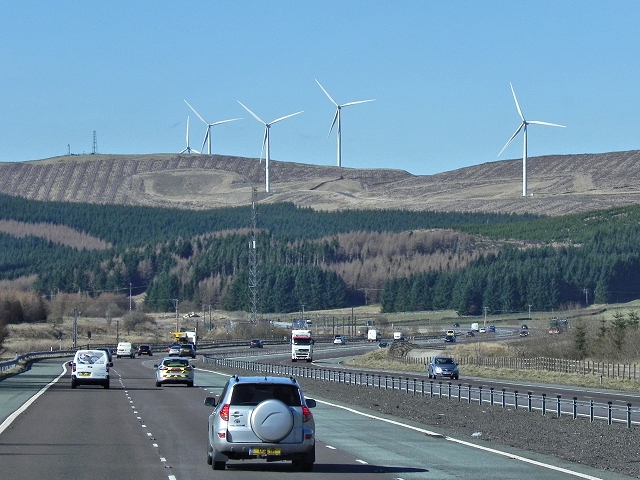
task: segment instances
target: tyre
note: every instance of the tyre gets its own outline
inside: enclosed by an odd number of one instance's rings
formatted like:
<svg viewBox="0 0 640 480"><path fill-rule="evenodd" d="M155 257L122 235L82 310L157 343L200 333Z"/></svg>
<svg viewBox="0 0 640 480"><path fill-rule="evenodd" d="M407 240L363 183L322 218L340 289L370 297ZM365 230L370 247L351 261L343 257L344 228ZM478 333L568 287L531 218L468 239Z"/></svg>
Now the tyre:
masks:
<svg viewBox="0 0 640 480"><path fill-rule="evenodd" d="M303 472L308 472L312 471L315 460L315 446L314 449L307 453L298 455L292 462L293 469Z"/></svg>
<svg viewBox="0 0 640 480"><path fill-rule="evenodd" d="M77 383L73 378L71 381L71 387L72 389L76 389L77 387Z"/></svg>
<svg viewBox="0 0 640 480"><path fill-rule="evenodd" d="M155 385L157 386L155 387L161 387L161 382L156 381Z"/></svg>
<svg viewBox="0 0 640 480"><path fill-rule="evenodd" d="M108 379L103 385L104 389L109 389L110 387L110 383Z"/></svg>
<svg viewBox="0 0 640 480"><path fill-rule="evenodd" d="M216 461L214 462L212 462L212 466L213 470L224 470L226 466L226 462Z"/></svg>
<svg viewBox="0 0 640 480"><path fill-rule="evenodd" d="M194 387L194 383L192 382L188 382L187 385L187 387L191 388Z"/></svg>

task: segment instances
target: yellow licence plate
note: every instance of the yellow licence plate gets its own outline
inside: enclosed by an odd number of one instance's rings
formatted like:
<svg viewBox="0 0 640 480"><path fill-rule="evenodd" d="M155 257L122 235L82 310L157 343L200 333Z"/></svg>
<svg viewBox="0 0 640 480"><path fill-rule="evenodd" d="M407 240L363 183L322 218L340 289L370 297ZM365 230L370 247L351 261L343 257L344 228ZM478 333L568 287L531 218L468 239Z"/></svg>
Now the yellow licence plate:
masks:
<svg viewBox="0 0 640 480"><path fill-rule="evenodd" d="M250 450L250 454L255 455L281 455L281 449L279 448L268 448L256 447L252 447Z"/></svg>
<svg viewBox="0 0 640 480"><path fill-rule="evenodd" d="M80 376L84 377L92 375L88 372L80 372L79 375Z"/></svg>

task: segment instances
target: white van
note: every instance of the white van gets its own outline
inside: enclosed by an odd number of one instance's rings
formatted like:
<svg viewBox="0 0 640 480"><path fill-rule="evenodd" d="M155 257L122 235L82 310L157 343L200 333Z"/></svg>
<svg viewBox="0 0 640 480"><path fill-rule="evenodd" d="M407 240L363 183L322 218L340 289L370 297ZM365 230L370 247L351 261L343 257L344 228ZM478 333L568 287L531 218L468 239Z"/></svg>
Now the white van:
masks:
<svg viewBox="0 0 640 480"><path fill-rule="evenodd" d="M131 358L135 358L135 354L136 352L132 344L128 342L121 342L117 344L116 355L118 359L124 356L127 356Z"/></svg>
<svg viewBox="0 0 640 480"><path fill-rule="evenodd" d="M110 386L109 368L113 366L104 350L78 350L75 355L73 360L68 363L71 368L71 388L74 389L79 385L86 384L101 385L107 390Z"/></svg>

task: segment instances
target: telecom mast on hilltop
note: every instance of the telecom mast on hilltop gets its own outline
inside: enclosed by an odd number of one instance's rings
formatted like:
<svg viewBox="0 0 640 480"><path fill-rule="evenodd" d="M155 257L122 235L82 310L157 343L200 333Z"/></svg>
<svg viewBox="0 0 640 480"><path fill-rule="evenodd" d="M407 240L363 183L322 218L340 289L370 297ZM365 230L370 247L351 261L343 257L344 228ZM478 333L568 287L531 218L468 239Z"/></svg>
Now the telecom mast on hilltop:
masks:
<svg viewBox="0 0 640 480"><path fill-rule="evenodd" d="M250 254L249 259L250 263L249 268L249 291L251 307L251 315L250 319L251 323L256 324L258 320L259 281L258 276L256 235L257 223L256 203L257 197L257 189L255 186L252 191L251 229L251 237L249 246L250 250Z"/></svg>
<svg viewBox="0 0 640 480"><path fill-rule="evenodd" d="M94 155L98 153L97 142L97 134L95 130L93 132L93 140L92 151L92 155Z"/></svg>

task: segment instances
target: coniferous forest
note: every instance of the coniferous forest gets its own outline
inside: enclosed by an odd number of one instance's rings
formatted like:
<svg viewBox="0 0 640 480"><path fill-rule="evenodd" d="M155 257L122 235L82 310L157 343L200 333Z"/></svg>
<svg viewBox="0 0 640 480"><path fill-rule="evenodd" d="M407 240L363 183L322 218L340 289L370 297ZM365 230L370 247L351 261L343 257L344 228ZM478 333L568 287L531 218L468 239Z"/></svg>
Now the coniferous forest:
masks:
<svg viewBox="0 0 640 480"><path fill-rule="evenodd" d="M160 208L29 201L18 197L0 196L0 281L9 282L30 277L33 290L44 296L81 291L96 296L106 292L142 294L149 309L171 310L175 299L231 310L249 310L250 243L255 239L260 313L297 311L302 303L310 310L362 305L366 302L380 302L384 312L441 309L454 309L463 314L482 314L486 308L492 313L558 309L573 304L620 302L640 298L640 251L637 240L640 230L640 207L626 207L554 218L523 215L366 210L320 212L287 204L257 205L256 231L252 231L251 207L193 211Z"/></svg>

